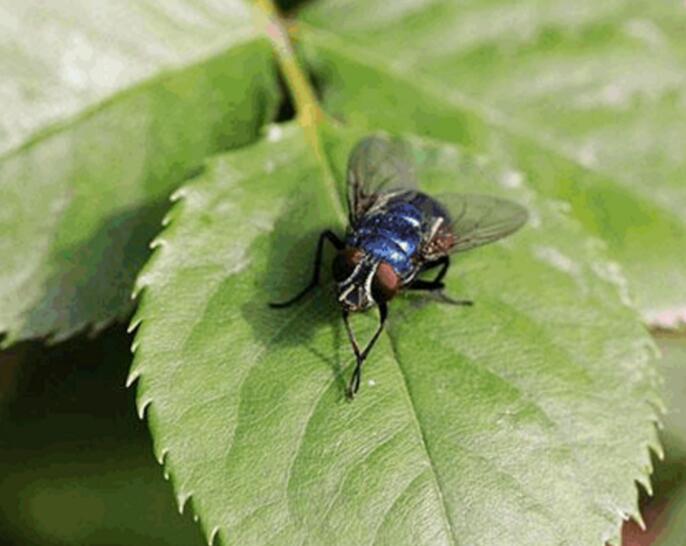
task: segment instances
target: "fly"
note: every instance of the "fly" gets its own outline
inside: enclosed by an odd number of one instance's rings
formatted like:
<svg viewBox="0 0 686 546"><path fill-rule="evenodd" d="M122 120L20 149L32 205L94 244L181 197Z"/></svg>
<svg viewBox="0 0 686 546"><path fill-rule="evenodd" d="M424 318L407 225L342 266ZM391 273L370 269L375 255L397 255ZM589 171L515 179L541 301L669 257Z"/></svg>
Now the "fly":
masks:
<svg viewBox="0 0 686 546"><path fill-rule="evenodd" d="M519 229L528 219L527 209L511 201L487 195L450 193L433 197L418 190L411 162L407 160L407 150L401 142L380 136L362 138L350 155L347 174L347 193L349 225L343 240L329 229L320 234L314 258L314 270L310 283L288 301L270 304L274 309L293 305L319 284L323 247L327 240L337 251L332 268L343 320L357 362L346 392L352 399L360 388L362 366L383 330L388 316L388 302L402 290L419 290L437 293L445 303L457 305L473 305L471 300L454 300L443 294L443 280L450 266L450 254L471 249L500 239ZM379 325L365 348L361 350L349 322L349 313L367 310L375 306L379 308ZM438 274L431 280L419 279L419 274L436 269Z"/></svg>

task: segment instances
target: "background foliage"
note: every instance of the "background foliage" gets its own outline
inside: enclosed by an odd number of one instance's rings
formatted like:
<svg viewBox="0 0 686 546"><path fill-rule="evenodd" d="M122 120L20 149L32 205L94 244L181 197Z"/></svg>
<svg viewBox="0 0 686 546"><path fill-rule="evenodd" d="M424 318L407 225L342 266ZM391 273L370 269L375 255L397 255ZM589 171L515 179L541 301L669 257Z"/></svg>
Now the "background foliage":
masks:
<svg viewBox="0 0 686 546"><path fill-rule="evenodd" d="M5 344L33 337L49 337L57 341L89 326L99 328L116 318L125 318L131 309L130 294L134 278L148 256L148 244L158 230L171 191L200 165L205 156L220 149L242 145L255 138L260 126L275 115L275 79L269 46L253 25L249 6L239 1L168 2L72 1L43 2L36 0L18 3L8 0L0 4L5 28L0 91L4 106L0 112L0 220L2 267L0 271L0 332L6 333Z"/></svg>
<svg viewBox="0 0 686 546"><path fill-rule="evenodd" d="M219 0L152 2L0 2L5 37L0 44L0 96L9 107L0 110L0 329L5 347L33 337L61 341L85 329L97 331L132 311L130 292L175 189L184 184L155 244L160 247L140 276L135 363L128 381L138 378L138 411L147 410L156 452L181 506L188 502L207 536L217 533L227 544L301 541L455 543L457 535L471 544L590 543L617 538L621 517L637 516L634 478L650 490L648 445L659 451L652 423L658 402L650 340L628 303L632 298L646 323L674 329L685 310L683 140L684 77L683 8L676 0L650 5L630 0L604 2L422 1L398 3L321 0L308 2L287 25L300 55L297 60L269 3ZM1 443L0 534L16 544L188 544L202 540L190 520L178 518L123 387L129 339L118 327L91 342L81 335L51 350L26 341L0 354ZM533 215L529 227L510 241L462 258L448 281L452 290L478 300L468 314L412 298L393 306L391 328L375 353L360 400L346 405L342 396L350 354L325 291L298 308L275 315L263 303L290 292L306 278L315 231L344 225L341 195L346 154L357 136L380 128L407 134L427 189L496 192L526 203ZM663 545L680 544L684 518L684 345L682 332L658 335L665 376L667 462L657 468L655 500L646 507L646 521ZM302 70L309 70L330 120L321 117ZM654 539L625 526L625 545ZM373 321L361 316L355 326L368 333ZM287 119L295 108L298 124L266 125ZM291 93L280 87L277 62Z"/></svg>
<svg viewBox="0 0 686 546"><path fill-rule="evenodd" d="M685 130L681 121L686 89L686 53L682 38L686 29L682 3L677 0L649 3L637 1L511 1L484 2L422 1L401 3L327 0L310 3L300 16L304 27L299 35L322 84L325 104L334 115L367 126L410 131L465 145L491 157L517 161L519 177L543 195L563 199L589 232L605 240L610 256L622 264L640 308L649 321L672 318L669 312L686 304L686 260L682 247L686 238L683 141Z"/></svg>

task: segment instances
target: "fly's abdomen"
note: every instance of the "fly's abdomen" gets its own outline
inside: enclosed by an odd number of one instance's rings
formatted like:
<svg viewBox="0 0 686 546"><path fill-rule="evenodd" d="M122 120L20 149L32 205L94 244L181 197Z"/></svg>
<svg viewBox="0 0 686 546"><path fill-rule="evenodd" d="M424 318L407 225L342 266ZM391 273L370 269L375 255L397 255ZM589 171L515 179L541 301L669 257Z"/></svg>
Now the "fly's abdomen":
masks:
<svg viewBox="0 0 686 546"><path fill-rule="evenodd" d="M421 212L413 204L402 202L389 204L387 208L376 211L363 219L349 239L348 243L379 259L388 262L398 274L402 277L411 273L414 267L413 258L419 247L421 239Z"/></svg>

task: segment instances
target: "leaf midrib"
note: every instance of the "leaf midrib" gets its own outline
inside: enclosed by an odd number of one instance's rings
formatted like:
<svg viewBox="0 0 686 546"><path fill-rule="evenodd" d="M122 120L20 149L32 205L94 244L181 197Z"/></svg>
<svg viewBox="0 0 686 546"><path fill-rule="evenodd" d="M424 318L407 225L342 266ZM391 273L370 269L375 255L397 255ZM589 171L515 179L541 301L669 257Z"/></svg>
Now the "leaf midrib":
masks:
<svg viewBox="0 0 686 546"><path fill-rule="evenodd" d="M390 345L393 358L396 363L399 374L402 380L403 390L413 425L423 451L428 461L431 475L431 480L438 498L442 514L442 519L446 532L446 536L451 538L454 545L458 546L459 543L455 529L455 525L450 515L445 499L443 491L433 459L427 443L426 437L417 412L416 405L411 393L407 379L397 349L395 340L389 331L385 331Z"/></svg>

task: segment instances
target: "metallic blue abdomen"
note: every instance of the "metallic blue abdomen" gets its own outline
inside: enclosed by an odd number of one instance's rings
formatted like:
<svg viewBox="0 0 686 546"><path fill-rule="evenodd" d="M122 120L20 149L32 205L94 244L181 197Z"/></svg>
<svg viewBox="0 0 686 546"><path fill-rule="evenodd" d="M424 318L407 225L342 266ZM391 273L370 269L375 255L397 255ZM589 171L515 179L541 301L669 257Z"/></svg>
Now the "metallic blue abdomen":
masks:
<svg viewBox="0 0 686 546"><path fill-rule="evenodd" d="M348 238L347 243L352 246L358 248L378 259L383 260L390 264L401 277L410 273L414 268L412 259L420 244L422 232L422 212L413 202L399 200L390 202L384 208L363 216L353 233Z"/></svg>

